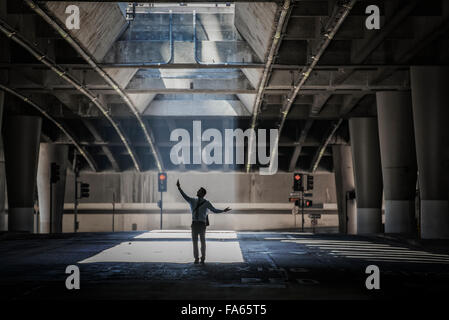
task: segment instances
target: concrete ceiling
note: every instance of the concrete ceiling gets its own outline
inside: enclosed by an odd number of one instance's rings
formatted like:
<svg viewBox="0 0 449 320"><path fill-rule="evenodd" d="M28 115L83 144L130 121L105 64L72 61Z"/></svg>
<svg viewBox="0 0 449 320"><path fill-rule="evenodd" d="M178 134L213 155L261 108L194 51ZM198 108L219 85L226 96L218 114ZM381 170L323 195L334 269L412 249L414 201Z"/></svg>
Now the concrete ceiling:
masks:
<svg viewBox="0 0 449 320"><path fill-rule="evenodd" d="M108 2L37 2L51 18L62 27L67 16L65 9L68 4L79 5L82 24L80 30L65 30L113 81L121 91L121 95L49 24L22 2L7 0L0 3L0 15L2 22L32 44L34 49L42 52L88 89L108 108L108 112L127 137L144 170L158 170L154 156L158 154L165 170L181 169L170 163L169 152L174 143L169 141L170 128L184 128L191 131L192 120L201 119L206 128L251 128L251 119L256 117L258 128L275 128L279 126L286 100L311 58L311 54L319 45L326 25L331 25L338 2L329 0L292 1L287 9L284 1L224 4L207 6L193 3L183 6L171 1L155 2L155 6L141 7L133 21L127 22L123 13L128 3ZM279 144L279 166L281 170L332 170L331 144L350 143L346 119L359 116L376 116L374 94L382 90L409 90L409 66L413 64L448 64L447 37L449 6L446 1L409 1L406 6L399 0L378 0L374 1L358 1L344 21L292 103L282 128ZM31 55L28 50L2 33L0 51L1 83L26 96L42 102L54 118L66 124L84 147L90 151L100 170L127 170L133 167L128 153L111 124L85 95ZM365 8L369 3L380 6L382 26L380 30L366 30L365 25ZM44 122L44 135L54 143L71 144L52 124ZM217 165L207 166L186 165L182 170L245 170L244 166L237 165L231 168ZM130 104L134 105L156 147L155 151L149 147ZM11 96L7 97L11 103L8 113L34 113ZM279 28L279 43L272 42ZM284 8L285 22L278 24ZM260 106L255 107L260 93ZM90 170L86 162L84 169Z"/></svg>

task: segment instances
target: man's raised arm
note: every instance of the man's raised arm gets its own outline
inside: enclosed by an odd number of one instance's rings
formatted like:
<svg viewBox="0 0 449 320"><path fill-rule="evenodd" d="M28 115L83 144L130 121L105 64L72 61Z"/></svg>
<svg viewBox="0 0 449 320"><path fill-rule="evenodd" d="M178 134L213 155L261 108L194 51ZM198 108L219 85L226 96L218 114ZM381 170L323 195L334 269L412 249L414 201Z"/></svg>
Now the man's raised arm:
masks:
<svg viewBox="0 0 449 320"><path fill-rule="evenodd" d="M178 189L182 196L187 202L191 203L191 202L193 199L186 194L181 188L180 186L179 179L178 179L176 184L178 188Z"/></svg>

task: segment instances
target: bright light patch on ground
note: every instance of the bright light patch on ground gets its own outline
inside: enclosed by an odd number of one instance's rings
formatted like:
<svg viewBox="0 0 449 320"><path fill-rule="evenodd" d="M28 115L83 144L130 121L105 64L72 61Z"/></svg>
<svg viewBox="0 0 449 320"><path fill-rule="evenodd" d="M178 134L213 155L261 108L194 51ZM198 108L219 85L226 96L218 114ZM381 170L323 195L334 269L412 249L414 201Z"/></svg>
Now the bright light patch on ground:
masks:
<svg viewBox="0 0 449 320"><path fill-rule="evenodd" d="M276 232L276 235L290 235L301 236L310 235L314 235L314 233L304 232L292 232L288 231L290 232ZM267 234L273 234L273 232L254 231L241 231L240 234L258 234L258 235L266 233Z"/></svg>
<svg viewBox="0 0 449 320"><path fill-rule="evenodd" d="M156 239L158 240L122 242L118 245L103 251L91 257L81 261L78 263L122 262L136 262L159 263L189 263L193 262L193 247L189 232L175 232L182 241L175 240L167 241L166 239L173 238L170 232L155 233L149 232L135 238L145 239L145 235L153 234L156 237L148 237L148 239ZM244 261L238 241L218 241L213 239L206 242L206 262L213 263L240 263ZM220 239L233 239L237 237L234 232L234 238L217 238ZM231 237L232 233L226 234L226 236ZM214 236L214 232L210 233Z"/></svg>
<svg viewBox="0 0 449 320"><path fill-rule="evenodd" d="M169 239L167 238L174 239L190 239L191 235L190 231L165 230L161 231L152 231L144 233L135 237L137 239ZM206 239L237 239L236 233L232 231L211 231L206 233Z"/></svg>

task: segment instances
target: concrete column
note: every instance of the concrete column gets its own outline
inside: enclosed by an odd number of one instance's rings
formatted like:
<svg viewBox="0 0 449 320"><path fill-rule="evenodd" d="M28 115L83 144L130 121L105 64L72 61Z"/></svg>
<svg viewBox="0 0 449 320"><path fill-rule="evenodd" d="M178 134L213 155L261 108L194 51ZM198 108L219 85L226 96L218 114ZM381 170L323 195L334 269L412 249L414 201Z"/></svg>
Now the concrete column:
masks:
<svg viewBox="0 0 449 320"><path fill-rule="evenodd" d="M352 155L351 152L351 147L346 145L332 145L332 153L334 166L337 201L339 220L339 232L341 233L356 234L356 204L355 200L348 200L347 195L349 191L355 190Z"/></svg>
<svg viewBox="0 0 449 320"><path fill-rule="evenodd" d="M66 178L68 155L68 146L60 145L56 145L48 143L41 143L40 145L38 171L37 176L37 182L39 205L39 217L40 233L50 233L50 220L52 220L52 227L51 229L53 233L62 233L62 224L64 201ZM52 206L53 210L52 215L52 219L50 219L50 167L52 162L54 162L60 166L60 180L52 186Z"/></svg>
<svg viewBox="0 0 449 320"><path fill-rule="evenodd" d="M5 169L4 154L3 137L1 133L2 131L4 104L5 95L3 91L0 91L0 231L7 231L6 210L6 178Z"/></svg>
<svg viewBox="0 0 449 320"><path fill-rule="evenodd" d="M20 231L33 232L34 224L34 196L36 181L37 165L42 118L34 116L9 116L5 122L4 136L5 163L8 194L8 231Z"/></svg>
<svg viewBox="0 0 449 320"><path fill-rule="evenodd" d="M6 182L5 161L4 154L3 137L0 136L0 231L7 231L6 209Z"/></svg>
<svg viewBox="0 0 449 320"><path fill-rule="evenodd" d="M417 171L411 97L410 92L393 92L380 92L376 93L377 105L379 134L384 192L385 208L385 233L397 233L410 234L415 231L415 224L414 213Z"/></svg>
<svg viewBox="0 0 449 320"><path fill-rule="evenodd" d="M449 67L411 67L412 100L418 170L418 175L421 200L420 227L422 239L449 239L449 208L448 204L449 188L449 132L448 128L449 118Z"/></svg>
<svg viewBox="0 0 449 320"><path fill-rule="evenodd" d="M357 203L357 234L361 234L378 233L382 232L382 178L377 121L376 118L351 118L349 122L353 161Z"/></svg>

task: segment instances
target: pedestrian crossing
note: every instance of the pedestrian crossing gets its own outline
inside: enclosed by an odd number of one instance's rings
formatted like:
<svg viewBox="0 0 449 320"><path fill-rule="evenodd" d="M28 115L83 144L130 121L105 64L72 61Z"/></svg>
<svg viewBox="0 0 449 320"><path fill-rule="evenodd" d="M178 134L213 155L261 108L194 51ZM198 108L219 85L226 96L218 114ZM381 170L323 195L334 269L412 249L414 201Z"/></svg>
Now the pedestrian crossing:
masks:
<svg viewBox="0 0 449 320"><path fill-rule="evenodd" d="M367 241L335 240L298 238L296 239L290 239L280 240L283 242L300 244L312 249L315 248L326 252L333 256L360 260L390 262L415 263L442 264L449 264L449 255L429 252L421 250L413 249L401 246L395 246L390 244Z"/></svg>

